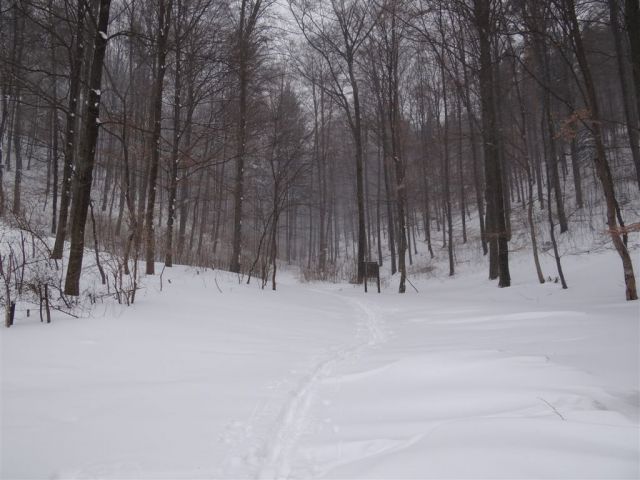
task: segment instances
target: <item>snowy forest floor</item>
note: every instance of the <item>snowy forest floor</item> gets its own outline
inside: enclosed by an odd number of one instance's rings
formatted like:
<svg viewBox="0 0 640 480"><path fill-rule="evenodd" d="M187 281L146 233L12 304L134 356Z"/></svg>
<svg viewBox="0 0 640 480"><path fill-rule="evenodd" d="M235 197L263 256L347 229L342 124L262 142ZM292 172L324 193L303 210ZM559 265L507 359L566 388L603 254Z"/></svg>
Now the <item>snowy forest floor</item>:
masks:
<svg viewBox="0 0 640 480"><path fill-rule="evenodd" d="M1 399L0 476L4 478L503 478L636 478L640 476L639 413L639 302L625 302L620 260L611 252L568 256L563 261L570 288L564 292L556 283L537 284L528 258L522 255L513 261L514 286L503 290L486 280L485 268L449 279L412 277L417 290L398 296L392 281L380 296L349 284L299 283L290 272L283 274L277 292L239 283L236 275L180 266L164 271L162 293L157 277L147 279L135 305L131 309L110 304L95 308L89 318L56 317L51 325L40 324L36 316L18 318L14 327L0 331L2 393Z"/></svg>

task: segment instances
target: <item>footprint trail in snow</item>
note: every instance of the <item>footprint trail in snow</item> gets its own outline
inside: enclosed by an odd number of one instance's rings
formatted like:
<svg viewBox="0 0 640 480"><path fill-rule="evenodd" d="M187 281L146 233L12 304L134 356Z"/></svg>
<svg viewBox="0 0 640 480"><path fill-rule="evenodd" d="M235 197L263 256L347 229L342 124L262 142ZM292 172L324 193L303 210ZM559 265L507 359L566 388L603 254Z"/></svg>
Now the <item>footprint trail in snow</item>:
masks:
<svg viewBox="0 0 640 480"><path fill-rule="evenodd" d="M310 407L317 395L321 383L331 377L338 366L346 360L354 358L367 349L383 343L388 338L383 324L376 312L363 300L338 295L324 292L318 292L327 295L340 296L358 315L358 330L355 344L345 346L332 353L330 357L320 362L303 378L282 409L275 423L275 431L266 441L263 449L266 453L262 464L257 475L259 479L284 478L289 478L296 458L296 446L298 441L308 428L312 420L309 414Z"/></svg>

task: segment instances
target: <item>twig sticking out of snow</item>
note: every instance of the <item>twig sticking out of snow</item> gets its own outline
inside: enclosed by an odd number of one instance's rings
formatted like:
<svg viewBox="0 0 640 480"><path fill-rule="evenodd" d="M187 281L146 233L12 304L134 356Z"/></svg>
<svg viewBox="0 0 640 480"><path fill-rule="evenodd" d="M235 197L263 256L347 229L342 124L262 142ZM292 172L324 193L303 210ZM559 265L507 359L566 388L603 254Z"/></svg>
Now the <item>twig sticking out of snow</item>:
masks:
<svg viewBox="0 0 640 480"><path fill-rule="evenodd" d="M557 415L564 421L566 421L566 418L550 403L543 398L541 397L536 397L543 402L552 409L553 412Z"/></svg>
<svg viewBox="0 0 640 480"><path fill-rule="evenodd" d="M419 293L418 289L415 286L408 278L406 278L407 282L411 285L416 292L417 293Z"/></svg>

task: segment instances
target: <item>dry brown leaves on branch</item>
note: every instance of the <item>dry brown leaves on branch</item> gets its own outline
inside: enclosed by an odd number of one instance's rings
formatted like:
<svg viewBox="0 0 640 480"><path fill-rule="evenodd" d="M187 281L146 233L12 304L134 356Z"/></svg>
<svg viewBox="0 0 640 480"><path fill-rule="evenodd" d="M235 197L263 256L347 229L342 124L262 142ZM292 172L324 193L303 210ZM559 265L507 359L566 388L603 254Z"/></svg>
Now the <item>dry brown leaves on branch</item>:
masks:
<svg viewBox="0 0 640 480"><path fill-rule="evenodd" d="M619 226L614 229L610 229L606 231L611 234L612 233L620 235L622 235L635 232L640 232L640 222L638 222L631 224L627 225L624 227L619 227Z"/></svg>
<svg viewBox="0 0 640 480"><path fill-rule="evenodd" d="M569 141L576 137L579 123L583 123L591 118L591 114L590 110L586 108L582 108L571 113L567 118L563 119L557 137L559 139L563 139Z"/></svg>

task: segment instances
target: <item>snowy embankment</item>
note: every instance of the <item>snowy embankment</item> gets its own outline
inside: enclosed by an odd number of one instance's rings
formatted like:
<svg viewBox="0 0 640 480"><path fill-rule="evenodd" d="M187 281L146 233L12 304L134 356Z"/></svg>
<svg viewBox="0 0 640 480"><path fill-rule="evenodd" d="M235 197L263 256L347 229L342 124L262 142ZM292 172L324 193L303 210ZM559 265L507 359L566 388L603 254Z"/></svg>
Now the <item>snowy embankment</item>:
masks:
<svg viewBox="0 0 640 480"><path fill-rule="evenodd" d="M447 280L425 279L415 283L421 293L396 294L391 286L382 294L365 294L351 285L297 284L292 278L280 283L278 293L238 284L237 277L224 273L178 267L164 272L162 293L157 278L149 279L135 306L79 319L55 319L52 325L42 325L34 319L17 318L15 326L1 332L2 366L0 473L1 478L514 478L639 478L639 303L624 301L619 261L611 252L598 255L567 257L564 262L571 289L563 292L557 284L536 285L528 263L514 263L514 287L500 290L484 279L484 272Z"/></svg>

